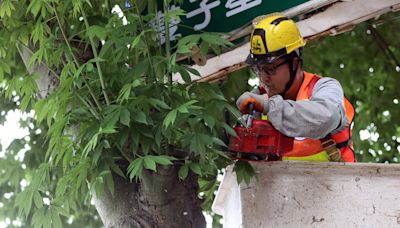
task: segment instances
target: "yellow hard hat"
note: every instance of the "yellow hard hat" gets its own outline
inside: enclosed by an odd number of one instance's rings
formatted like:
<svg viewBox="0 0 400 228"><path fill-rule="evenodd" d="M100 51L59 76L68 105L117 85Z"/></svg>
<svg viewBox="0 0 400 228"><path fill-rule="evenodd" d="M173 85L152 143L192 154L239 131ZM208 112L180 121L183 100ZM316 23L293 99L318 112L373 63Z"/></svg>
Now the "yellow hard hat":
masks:
<svg viewBox="0 0 400 228"><path fill-rule="evenodd" d="M278 13L274 13L266 16L258 22L255 22L255 27L251 35L250 42L251 47L250 49L250 53L245 62L252 65L257 64L269 64L273 62L277 59L286 55L306 45L305 42L299 31L295 22L282 14Z"/></svg>

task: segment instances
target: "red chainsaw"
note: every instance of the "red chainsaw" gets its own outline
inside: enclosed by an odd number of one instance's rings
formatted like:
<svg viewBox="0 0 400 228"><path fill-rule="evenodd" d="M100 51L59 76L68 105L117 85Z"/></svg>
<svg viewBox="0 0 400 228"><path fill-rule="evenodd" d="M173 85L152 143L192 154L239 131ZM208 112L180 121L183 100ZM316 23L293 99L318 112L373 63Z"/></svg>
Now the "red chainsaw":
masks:
<svg viewBox="0 0 400 228"><path fill-rule="evenodd" d="M293 138L284 135L274 128L268 120L263 120L259 118L256 118L256 113L253 109L253 104L249 104L249 114L242 117L242 123L246 123L244 127L238 120L238 124L234 127L237 137L230 136L228 151L232 158L232 159L256 161L272 161L281 160L283 154L293 149Z"/></svg>

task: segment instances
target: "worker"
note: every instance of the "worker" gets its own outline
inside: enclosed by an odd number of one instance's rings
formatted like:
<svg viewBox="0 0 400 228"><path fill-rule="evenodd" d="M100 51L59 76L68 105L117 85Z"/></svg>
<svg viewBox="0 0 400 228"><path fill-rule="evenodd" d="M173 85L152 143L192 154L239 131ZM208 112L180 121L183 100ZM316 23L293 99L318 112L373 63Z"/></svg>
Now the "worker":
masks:
<svg viewBox="0 0 400 228"><path fill-rule="evenodd" d="M293 149L283 155L283 160L332 161L355 162L350 126L354 117L354 109L350 102L345 98L343 90L339 82L332 78L319 76L303 71L301 55L301 50L306 44L294 21L281 14L277 13L268 16L256 23L251 35L250 46L250 53L245 62L250 65L259 78L259 86L251 92L246 92L239 97L236 103L242 113L246 113L250 103L254 104L255 110L264 114L274 127L285 135L294 138Z"/></svg>

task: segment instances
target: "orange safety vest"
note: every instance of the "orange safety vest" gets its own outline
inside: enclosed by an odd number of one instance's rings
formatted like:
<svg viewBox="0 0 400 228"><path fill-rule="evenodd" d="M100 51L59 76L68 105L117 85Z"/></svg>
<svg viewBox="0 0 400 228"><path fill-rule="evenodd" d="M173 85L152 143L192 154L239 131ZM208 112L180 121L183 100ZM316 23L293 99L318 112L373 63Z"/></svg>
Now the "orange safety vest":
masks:
<svg viewBox="0 0 400 228"><path fill-rule="evenodd" d="M326 137L324 139L318 140L307 138L300 138L296 137L294 141L293 149L287 153L283 156L283 160L296 160L319 161L329 161L329 157L322 144L324 144L328 141L332 142L332 140L336 143L336 147L340 152L342 157L345 162L355 162L355 160L353 148L353 144L351 139L352 133L350 126L353 121L354 117L354 108L350 102L344 96L344 103L345 107L348 126L342 131L336 134L332 135L330 134ZM305 100L310 99L314 87L316 83L320 78L319 76L310 73L304 72L304 78L301 86L297 95L296 100Z"/></svg>

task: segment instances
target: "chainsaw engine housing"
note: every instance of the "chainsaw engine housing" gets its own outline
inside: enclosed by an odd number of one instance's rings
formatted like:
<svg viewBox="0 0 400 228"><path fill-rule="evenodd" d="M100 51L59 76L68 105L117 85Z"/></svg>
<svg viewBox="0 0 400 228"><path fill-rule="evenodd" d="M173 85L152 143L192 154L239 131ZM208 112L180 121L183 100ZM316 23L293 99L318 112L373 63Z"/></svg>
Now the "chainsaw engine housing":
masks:
<svg viewBox="0 0 400 228"><path fill-rule="evenodd" d="M282 156L285 152L289 152L293 147L293 138L284 135L274 128L270 122L266 120L257 119L253 119L250 127L238 126L234 127L237 137L230 137L229 150L230 154L232 155L234 159L251 160L265 160L269 161L280 160Z"/></svg>

